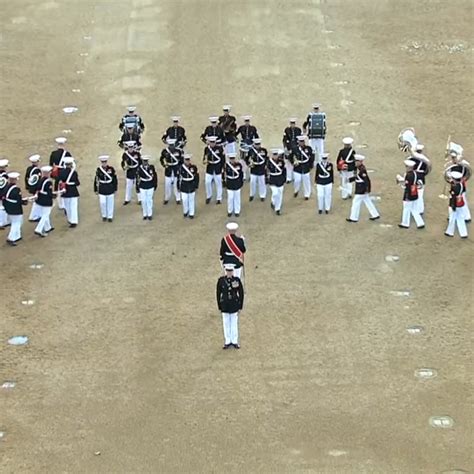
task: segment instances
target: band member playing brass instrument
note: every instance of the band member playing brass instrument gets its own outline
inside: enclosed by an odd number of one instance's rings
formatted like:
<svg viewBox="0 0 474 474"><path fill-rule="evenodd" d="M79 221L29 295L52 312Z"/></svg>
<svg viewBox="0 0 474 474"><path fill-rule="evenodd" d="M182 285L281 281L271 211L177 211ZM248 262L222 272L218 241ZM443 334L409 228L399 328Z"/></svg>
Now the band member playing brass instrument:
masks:
<svg viewBox="0 0 474 474"><path fill-rule="evenodd" d="M192 154L184 154L182 162L179 169L179 178L178 187L181 193L181 199L183 207L183 214L184 218L194 219L195 213L195 195L199 185L199 175L198 168L191 162Z"/></svg>
<svg viewBox="0 0 474 474"><path fill-rule="evenodd" d="M41 176L41 170L39 165L40 161L40 155L36 154L28 158L31 164L27 169L25 175L25 186L31 196L36 195L39 180ZM29 222L38 222L41 216L40 217L39 209L35 201L32 205L29 217Z"/></svg>
<svg viewBox="0 0 474 474"><path fill-rule="evenodd" d="M289 156L294 150L298 146L298 142L297 137L302 135L302 131L301 128L296 126L297 118L289 118L289 126L285 128L283 138L283 144L285 152L285 164L287 172L287 184L293 180L293 166L291 162L288 158Z"/></svg>
<svg viewBox="0 0 474 474"><path fill-rule="evenodd" d="M412 154L409 159L416 163L415 164L414 171L416 172L418 179L418 195L417 206L419 214L423 215L425 207L424 204L424 191L426 183L426 176L430 173L431 167L430 161L423 152L425 147L421 143L416 143L415 150Z"/></svg>
<svg viewBox="0 0 474 474"><path fill-rule="evenodd" d="M154 193L158 186L158 180L156 171L154 165L149 163L150 157L149 155L143 155L141 158L141 163L138 168L137 175L137 182L140 192L143 216L143 220L152 220L153 212L153 203Z"/></svg>
<svg viewBox="0 0 474 474"><path fill-rule="evenodd" d="M464 198L465 194L465 184L463 184L463 176L461 172L457 171L453 171L450 174L451 178L450 197L449 207L450 205L449 222L445 234L446 236L453 237L456 227L461 238L468 238L468 233L465 218L465 213L463 208L467 205Z"/></svg>
<svg viewBox="0 0 474 474"><path fill-rule="evenodd" d="M341 181L341 195L343 200L351 198L353 193L353 187L351 179L354 175L356 168L354 156L355 156L355 151L352 146L353 142L353 138L349 137L344 137L342 141L343 143L343 148L339 150L337 158L337 168L340 173Z"/></svg>
<svg viewBox="0 0 474 474"><path fill-rule="evenodd" d="M209 137L216 137L216 144L223 144L225 140L224 130L222 128L218 123L219 118L216 116L210 116L209 119L210 125L207 126L203 132L200 137L201 141L207 145Z"/></svg>
<svg viewBox="0 0 474 474"><path fill-rule="evenodd" d="M230 114L231 106L229 105L223 105L223 115L219 116L218 122L219 126L223 129L224 133L225 147L224 149L226 154L233 153L237 153L236 144L236 132L237 130L236 117Z"/></svg>
<svg viewBox="0 0 474 474"><path fill-rule="evenodd" d="M266 182L266 169L268 157L267 149L261 146L262 138L253 138L253 144L250 148L248 154L248 165L250 169L250 193L249 202L253 201L258 188L259 197L262 202L265 201L267 191Z"/></svg>
<svg viewBox="0 0 474 474"><path fill-rule="evenodd" d="M125 197L123 205L127 205L131 202L133 189L135 186L138 204L140 202L140 194L136 186L136 180L138 168L141 162L140 153L135 141L124 142L124 151L122 155L121 167L126 172L126 178Z"/></svg>
<svg viewBox="0 0 474 474"><path fill-rule="evenodd" d="M178 183L178 175L180 166L183 160L182 157L182 151L176 148L176 140L171 138L166 139L167 147L161 151L160 162L165 170L165 191L163 204L166 205L171 197L172 191L174 191L175 199L177 204L180 204L181 200L177 185Z"/></svg>
<svg viewBox="0 0 474 474"><path fill-rule="evenodd" d="M461 181L464 189L463 193L465 205L462 209L463 211L465 222L467 223L471 222L471 215L466 194L467 192L467 181L471 178L472 170L469 162L462 158L462 153L452 150L449 154L450 162L447 163L445 167L445 172L444 173L445 179L450 185L451 179L451 172L460 172L462 176ZM462 150L462 147L458 147Z"/></svg>
<svg viewBox="0 0 474 474"><path fill-rule="evenodd" d="M228 218L233 214L237 217L239 217L241 210L241 189L243 185L243 172L241 163L236 159L237 153L228 153L228 160L225 164L223 170L223 179L227 192L227 202Z"/></svg>
<svg viewBox="0 0 474 474"><path fill-rule="evenodd" d="M203 163L206 167L205 185L206 189L206 204L209 204L213 195L213 182L216 189L216 204L221 204L222 200L222 172L225 162L225 158L222 146L217 145L218 137L212 136L208 138L208 145L204 148Z"/></svg>
<svg viewBox="0 0 474 474"><path fill-rule="evenodd" d="M304 144L306 138L303 134L297 137L298 143L297 147L294 148L289 157L293 167L294 191L294 197L298 196L301 185L303 183L304 199L308 201L311 194L311 183L310 172L314 165L314 154L312 148Z"/></svg>
<svg viewBox="0 0 474 474"><path fill-rule="evenodd" d="M411 217L414 219L418 229L423 229L425 226L423 219L418 210L418 206L417 202L418 198L419 180L418 175L414 170L416 164L413 160L409 159L404 161L406 168L405 176L397 175L397 180L402 186L404 190L403 199L403 206L402 221L399 225L400 228L409 229Z"/></svg>
<svg viewBox="0 0 474 474"><path fill-rule="evenodd" d="M279 149L273 149L267 163L267 177L271 192L271 208L275 211L276 215L280 216L283 199L284 186L286 182L286 170L284 160L284 151Z"/></svg>

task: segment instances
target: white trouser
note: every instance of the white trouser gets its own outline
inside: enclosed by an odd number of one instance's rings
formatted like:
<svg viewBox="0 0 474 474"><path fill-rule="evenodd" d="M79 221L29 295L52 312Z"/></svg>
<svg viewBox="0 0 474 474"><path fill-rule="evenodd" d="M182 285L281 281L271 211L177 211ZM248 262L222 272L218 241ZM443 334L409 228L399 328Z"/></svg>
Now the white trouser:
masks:
<svg viewBox="0 0 474 474"><path fill-rule="evenodd" d="M165 176L165 193L164 200L168 202L171 197L173 191L174 192L175 198L178 203L180 200L180 194L177 188L177 177L173 175L169 177Z"/></svg>
<svg viewBox="0 0 474 474"><path fill-rule="evenodd" d="M213 194L212 187L212 183L215 182L216 192L216 200L221 202L222 198L222 176L219 174L210 174L206 173L205 177L206 197L207 199L211 199Z"/></svg>
<svg viewBox="0 0 474 474"><path fill-rule="evenodd" d="M12 242L14 242L20 239L21 237L21 229L23 221L23 215L9 215L9 217L11 224L10 230L7 239Z"/></svg>
<svg viewBox="0 0 474 474"><path fill-rule="evenodd" d="M244 182L246 180L249 173L250 168L249 167L245 161L244 159L240 159L239 161L242 167L242 170Z"/></svg>
<svg viewBox="0 0 474 474"><path fill-rule="evenodd" d="M317 161L321 161L321 157L324 152L324 139L320 138L313 138L309 139L309 144L311 147L315 155L315 157Z"/></svg>
<svg viewBox="0 0 474 474"><path fill-rule="evenodd" d="M78 204L79 198L77 197L64 197L63 199L64 203L64 207L66 212L66 216L69 223L72 224L78 224Z"/></svg>
<svg viewBox="0 0 474 474"><path fill-rule="evenodd" d="M236 153L237 151L236 143L235 141L231 143L227 143L225 146L225 153L226 155L230 153Z"/></svg>
<svg viewBox="0 0 474 474"><path fill-rule="evenodd" d="M471 215L470 210L468 204L467 197L466 193L463 193L463 197L465 204L462 208L463 210L464 219L468 221L472 220L471 219Z"/></svg>
<svg viewBox="0 0 474 474"><path fill-rule="evenodd" d="M153 205L154 187L147 189L140 188L141 204L142 205L143 217L151 217L153 214Z"/></svg>
<svg viewBox="0 0 474 474"><path fill-rule="evenodd" d="M227 193L227 209L228 213L240 214L241 208L241 189L235 190L229 190L228 188Z"/></svg>
<svg viewBox="0 0 474 474"><path fill-rule="evenodd" d="M33 202L32 205L30 213L29 218L30 221L39 219L41 217L41 213L39 207L36 202Z"/></svg>
<svg viewBox="0 0 474 474"><path fill-rule="evenodd" d="M258 186L259 197L263 199L266 198L266 192L267 192L265 180L265 175L258 175L250 174L250 197L254 197L257 191L257 184Z"/></svg>
<svg viewBox="0 0 474 474"><path fill-rule="evenodd" d="M302 182L303 184L304 196L305 198L309 198L311 194L311 188L310 173L306 173L304 174L296 172L293 172L294 182L294 191L295 193L299 192L301 185Z"/></svg>
<svg viewBox="0 0 474 474"><path fill-rule="evenodd" d="M401 225L408 227L410 226L411 215L412 216L417 226L418 227L425 225L423 219L418 210L418 205L417 200L412 201L404 200L403 205L402 220Z"/></svg>
<svg viewBox="0 0 474 474"><path fill-rule="evenodd" d="M127 202L131 201L133 189L135 188L135 184L136 180L132 179L126 178L125 197L125 201ZM137 202L141 202L140 192L137 192Z"/></svg>
<svg viewBox="0 0 474 474"><path fill-rule="evenodd" d="M65 208L64 202L64 198L63 198L62 194L58 194L57 197L57 202L59 211L60 210L64 210Z"/></svg>
<svg viewBox="0 0 474 474"><path fill-rule="evenodd" d="M223 320L224 342L227 346L227 344L238 344L238 312L232 313L226 313L222 312Z"/></svg>
<svg viewBox="0 0 474 474"><path fill-rule="evenodd" d="M189 193L181 192L181 199L183 208L183 212L185 215L194 216L195 212L195 192Z"/></svg>
<svg viewBox="0 0 474 474"><path fill-rule="evenodd" d="M328 211L331 209L332 191L332 183L324 185L318 184L316 186L317 190L318 208L319 210L324 211L322 210Z"/></svg>
<svg viewBox="0 0 474 474"><path fill-rule="evenodd" d="M0 227L4 227L8 225L10 222L10 221L9 217L4 208L1 208L0 211Z"/></svg>
<svg viewBox="0 0 474 474"><path fill-rule="evenodd" d="M424 186L419 189L418 190L418 198L416 202L417 203L416 207L419 214L423 214L424 212Z"/></svg>
<svg viewBox="0 0 474 474"><path fill-rule="evenodd" d="M40 206L38 206L40 214L40 220L37 225L35 229L36 234L37 233L41 233L42 234L51 230L52 226L51 227L50 216L52 209L52 207Z"/></svg>
<svg viewBox="0 0 474 474"><path fill-rule="evenodd" d="M293 180L293 166L291 162L287 159L285 159L286 177L286 181L289 182Z"/></svg>
<svg viewBox="0 0 474 474"><path fill-rule="evenodd" d="M114 201L115 195L113 194L107 195L103 195L99 194L99 201L101 214L102 218L113 219L114 211Z"/></svg>
<svg viewBox="0 0 474 474"><path fill-rule="evenodd" d="M368 193L364 194L355 194L353 199L351 208L350 219L354 221L358 221L359 219L361 206L363 202L364 203L371 217L378 217L379 214L372 201L369 194Z"/></svg>
<svg viewBox="0 0 474 474"><path fill-rule="evenodd" d="M342 170L340 173L341 181L341 195L343 199L346 199L352 196L353 190L353 184L349 180L353 175L353 171L346 171Z"/></svg>
<svg viewBox="0 0 474 474"><path fill-rule="evenodd" d="M449 221L448 226L446 230L446 234L453 236L455 232L456 226L461 237L465 237L468 235L467 228L465 221L465 211L464 206L460 208L456 208L455 212L452 208L449 208L451 211L449 215Z"/></svg>
<svg viewBox="0 0 474 474"><path fill-rule="evenodd" d="M276 187L278 186L272 185L270 187L272 195L271 197L271 201L274 207L275 211L277 211L281 210L283 195L284 186Z"/></svg>

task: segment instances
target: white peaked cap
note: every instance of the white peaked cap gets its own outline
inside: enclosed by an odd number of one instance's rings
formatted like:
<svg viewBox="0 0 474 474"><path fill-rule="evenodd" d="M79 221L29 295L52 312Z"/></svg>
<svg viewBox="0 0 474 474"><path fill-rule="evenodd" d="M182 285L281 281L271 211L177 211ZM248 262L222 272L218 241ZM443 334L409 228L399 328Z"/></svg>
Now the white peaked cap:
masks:
<svg viewBox="0 0 474 474"><path fill-rule="evenodd" d="M225 264L223 265L225 270L228 271L233 271L235 267L234 264Z"/></svg>
<svg viewBox="0 0 474 474"><path fill-rule="evenodd" d="M416 162L412 160L408 159L406 160L404 160L404 164L409 167L414 167L416 164Z"/></svg>
<svg viewBox="0 0 474 474"><path fill-rule="evenodd" d="M300 141L304 141L306 138L306 136L304 135L299 135L301 136L297 136L297 140Z"/></svg>
<svg viewBox="0 0 474 474"><path fill-rule="evenodd" d="M0 162L0 167L7 167L9 164L9 160L7 159L1 159Z"/></svg>
<svg viewBox="0 0 474 474"><path fill-rule="evenodd" d="M254 144L260 144L262 143L262 139L260 138L255 138L252 140Z"/></svg>
<svg viewBox="0 0 474 474"><path fill-rule="evenodd" d="M181 117L179 116L172 116L171 119L173 122L179 122L179 121Z"/></svg>
<svg viewBox="0 0 474 474"><path fill-rule="evenodd" d="M75 158L67 156L69 157L67 157L63 158L63 163L67 164L71 164L74 163L74 159Z"/></svg>
<svg viewBox="0 0 474 474"><path fill-rule="evenodd" d="M454 171L450 173L452 178L456 180L458 180L462 179L463 175L461 172L458 171Z"/></svg>
<svg viewBox="0 0 474 474"><path fill-rule="evenodd" d="M234 222L229 222L226 226L227 230L237 230L239 227L238 223Z"/></svg>
<svg viewBox="0 0 474 474"><path fill-rule="evenodd" d="M216 122L218 121L218 117L216 116L210 116L209 119L210 122Z"/></svg>
<svg viewBox="0 0 474 474"><path fill-rule="evenodd" d="M51 167L53 166L45 165L47 166L43 166L39 169L41 169L41 172L46 173L47 173L51 172L53 168Z"/></svg>
<svg viewBox="0 0 474 474"><path fill-rule="evenodd" d="M129 112L134 112L136 110L136 106L128 106L127 109Z"/></svg>
<svg viewBox="0 0 474 474"><path fill-rule="evenodd" d="M218 137L214 136L209 136L207 137L208 141L213 142L217 141Z"/></svg>
<svg viewBox="0 0 474 474"><path fill-rule="evenodd" d="M322 153L321 157L324 159L328 158L329 157L329 153Z"/></svg>
<svg viewBox="0 0 474 474"><path fill-rule="evenodd" d="M416 146L416 151L423 151L425 147L423 144L419 143Z"/></svg>
<svg viewBox="0 0 474 474"><path fill-rule="evenodd" d="M244 119L242 120L246 121L250 121L252 117L251 115L245 115L241 117Z"/></svg>
<svg viewBox="0 0 474 474"><path fill-rule="evenodd" d="M149 155L144 155L140 157L142 158L140 159L147 161L151 159L151 156Z"/></svg>
<svg viewBox="0 0 474 474"><path fill-rule="evenodd" d="M355 161L361 161L365 160L365 156L360 154L355 154L354 157Z"/></svg>
<svg viewBox="0 0 474 474"><path fill-rule="evenodd" d="M186 153L186 155L185 153L183 157L186 161L186 159L190 159L192 158L192 154Z"/></svg>
<svg viewBox="0 0 474 474"><path fill-rule="evenodd" d="M40 155L38 154L33 154L35 155L31 155L28 159L30 162L35 163L39 162L40 160Z"/></svg>
<svg viewBox="0 0 474 474"><path fill-rule="evenodd" d="M237 154L238 153L232 152L231 152L226 155L230 158L236 158Z"/></svg>
<svg viewBox="0 0 474 474"><path fill-rule="evenodd" d="M65 137L58 137L54 139L57 144L65 144L67 142L67 138Z"/></svg>
<svg viewBox="0 0 474 474"><path fill-rule="evenodd" d="M289 117L289 122L291 123L295 123L297 122L297 118L293 117L291 117L290 119Z"/></svg>
<svg viewBox="0 0 474 474"><path fill-rule="evenodd" d="M230 111L232 107L231 105L223 105L223 111Z"/></svg>
<svg viewBox="0 0 474 474"><path fill-rule="evenodd" d="M102 162L104 162L110 159L110 156L108 155L100 155L99 157L98 155L98 160Z"/></svg>
<svg viewBox="0 0 474 474"><path fill-rule="evenodd" d="M20 173L16 172L11 172L7 174L8 178L14 179L18 179L20 177Z"/></svg>
<svg viewBox="0 0 474 474"><path fill-rule="evenodd" d="M314 108L320 108L321 104L319 103L313 103L312 106Z"/></svg>
<svg viewBox="0 0 474 474"><path fill-rule="evenodd" d="M346 145L351 145L353 142L354 141L352 137L345 137L342 139L342 143Z"/></svg>

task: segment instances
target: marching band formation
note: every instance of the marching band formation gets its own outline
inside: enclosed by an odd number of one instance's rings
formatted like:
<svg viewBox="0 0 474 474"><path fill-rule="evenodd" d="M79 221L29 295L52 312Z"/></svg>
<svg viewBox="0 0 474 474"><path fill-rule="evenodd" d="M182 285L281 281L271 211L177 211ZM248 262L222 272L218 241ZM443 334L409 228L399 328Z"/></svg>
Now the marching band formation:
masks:
<svg viewBox="0 0 474 474"><path fill-rule="evenodd" d="M203 157L206 206L214 200L218 206L223 202L223 190L226 189L227 215L238 217L241 212L241 191L246 180L250 181L249 202L253 201L257 195L261 202L266 200L268 186L271 194L270 205L276 216L281 216L285 185L292 183L294 198L298 197L301 191L304 200L309 200L312 193L311 173L314 168L318 214L330 213L334 180L334 167L325 151L326 115L316 102L300 129L295 118L291 118L283 133L282 146L270 149L264 147L258 130L251 122L251 116L242 116L243 124L239 126L236 117L231 114L231 106L225 105L221 116L212 116L200 137L204 145ZM29 220L37 223L34 233L40 237L46 237L54 228L51 223L51 212L55 200L59 209L64 211L69 227L74 228L79 224L79 191L80 183L75 160L66 148L67 138L59 136L56 140L57 148L50 155L49 164L42 166L40 155L30 156L24 179L28 197L23 196L19 186L20 173L8 170L8 159L0 159L0 230L10 226L7 243L15 247L21 238L24 204L32 203ZM148 155L140 153L145 124L136 111L136 107L130 106L118 125L122 134L117 144L123 149L121 166L125 174L125 189L123 205L128 205L134 196L142 208L143 220L152 220L154 196L158 186L158 174ZM184 218L194 219L196 213L196 195L200 182L199 170L191 154L185 151L187 140L185 129L180 125L180 117L172 116L170 125L161 137L164 145L159 161L164 170L164 206L174 197L175 202L182 206ZM418 230L424 228L424 191L431 164L411 127L402 131L398 138L399 149L405 153L405 173L397 176L397 182L403 189L403 207L400 228L409 228L412 217ZM352 199L350 214L346 221L353 223L358 222L362 203L367 209L371 220L379 219L380 215L371 198L371 182L365 164L365 157L354 150L352 137L344 137L335 165L339 174L342 200ZM470 164L463 158L463 147L448 140L444 177L449 188L449 221L445 235L452 237L457 229L461 238L468 238L467 224L471 218L466 196L466 184L472 174ZM101 155L95 175L93 189L98 196L101 215L104 222L113 222L115 197L118 190L118 179L116 171L109 163L109 155Z"/></svg>

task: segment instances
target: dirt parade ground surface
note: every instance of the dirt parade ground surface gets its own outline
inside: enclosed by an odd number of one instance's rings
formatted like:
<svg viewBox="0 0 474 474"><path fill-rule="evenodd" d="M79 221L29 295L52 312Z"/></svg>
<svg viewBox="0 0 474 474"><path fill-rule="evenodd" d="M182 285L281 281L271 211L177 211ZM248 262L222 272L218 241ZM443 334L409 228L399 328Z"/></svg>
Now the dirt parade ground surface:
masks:
<svg viewBox="0 0 474 474"><path fill-rule="evenodd" d="M472 287L472 239L445 238L447 201L441 199L447 135L464 146L467 159L473 158L472 1L338 0L56 0L0 0L1 153L24 178L28 155L39 152L47 162L56 136L68 136L68 148L77 160L81 186L79 227L71 229L56 206L51 214L55 231L44 240L34 236L32 223L23 224L23 241L13 249L4 243L8 231L1 231L0 404L0 472L58 473L419 473L474 472L473 444ZM215 303L215 285L221 270L217 253L227 220L226 206L204 205L201 133L210 115L220 114L222 104L232 104L234 115L251 114L267 148L278 147L289 116L297 116L301 124L314 101L320 101L328 117L327 149L334 163L343 136L353 136L357 150L365 155L381 220L370 222L364 208L359 224L346 223L351 202L341 200L337 176L332 213L317 216L314 190L310 201L294 198L291 185L286 185L282 217L272 214L269 201L248 203L248 183L243 187L240 226L246 238L246 302L240 318L241 350L222 351L222 320ZM146 124L143 152L150 154L160 174L153 222L143 221L136 203L123 208L124 185L117 123L129 104L136 104ZM174 114L180 115L201 174L196 220L184 219L177 204L163 205L163 173L158 161L162 135ZM404 172L403 155L396 146L399 131L412 125L434 165L425 191L425 230L399 230L403 194L394 177ZM103 223L92 187L98 155L108 153L120 177L114 223ZM8 339L21 334L30 338L25 346L9 346ZM75 114L63 114L64 106L79 107Z"/></svg>

